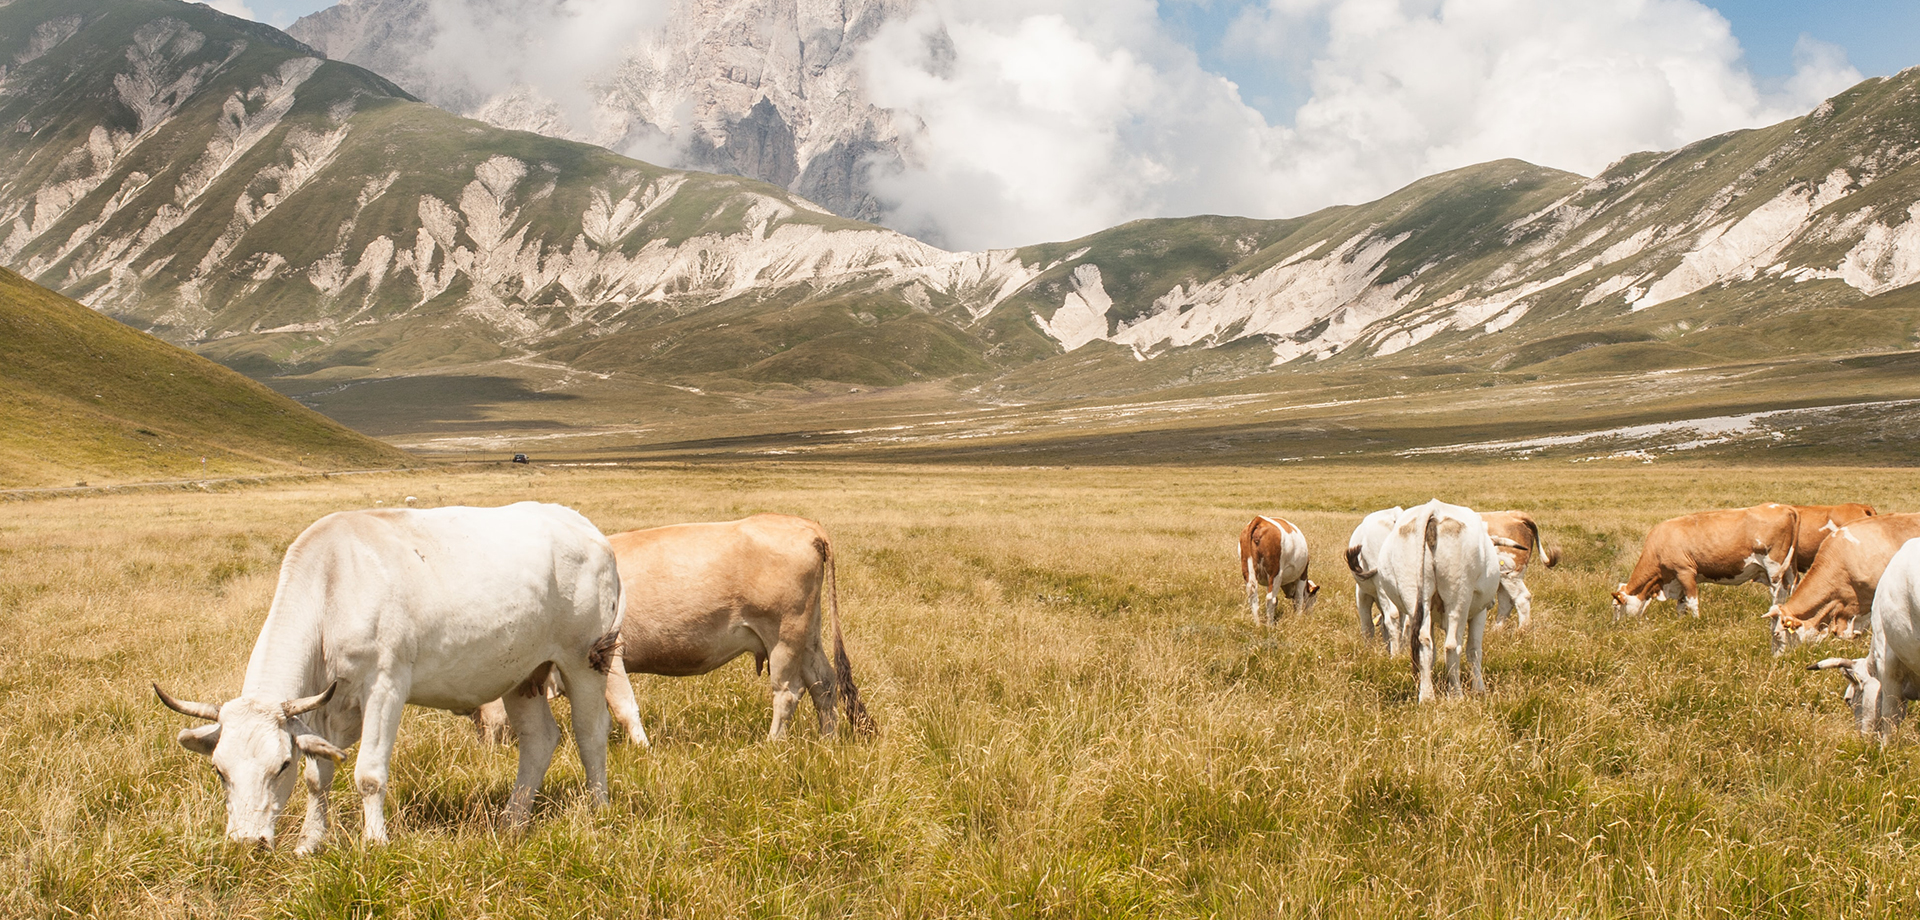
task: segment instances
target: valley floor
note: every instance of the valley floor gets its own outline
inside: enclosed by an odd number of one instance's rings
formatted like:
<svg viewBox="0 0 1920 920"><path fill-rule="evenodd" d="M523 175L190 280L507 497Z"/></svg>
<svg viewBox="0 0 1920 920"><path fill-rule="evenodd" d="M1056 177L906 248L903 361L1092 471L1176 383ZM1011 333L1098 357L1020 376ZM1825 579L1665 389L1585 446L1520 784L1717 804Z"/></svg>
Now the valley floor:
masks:
<svg viewBox="0 0 1920 920"><path fill-rule="evenodd" d="M1431 461L1377 465L1008 467L812 463L571 467L489 465L327 479L11 501L0 521L0 849L0 913L16 916L629 916L1076 917L1247 916L1910 917L1920 912L1920 736L1903 727L1885 750L1854 735L1835 675L1805 671L1819 656L1858 653L1860 642L1769 654L1759 588L1707 588L1700 619L1678 619L1671 604L1616 624L1607 601L1651 523L1687 511L1760 502L1870 501L1884 510L1920 510L1920 470ZM610 531L775 510L815 517L834 535L848 652L880 733L872 742L817 742L804 704L797 739L767 744L767 686L744 659L698 679L634 678L654 748L616 747L609 807L589 808L570 743L560 751L530 832L513 834L496 821L515 769L512 749L480 747L462 717L411 708L403 724L388 807L391 846L364 849L347 779L337 780L333 847L315 859L226 847L220 786L205 762L173 741L186 722L154 700L150 680L183 697L219 700L236 692L286 545L326 512L400 503L410 494L422 505L562 501ZM1360 641L1340 548L1363 512L1436 496L1476 507L1530 509L1563 562L1533 569L1534 627L1488 633L1486 695L1417 706L1408 664ZM1311 539L1319 605L1268 630L1253 625L1234 569L1234 537L1253 512L1286 516Z"/></svg>

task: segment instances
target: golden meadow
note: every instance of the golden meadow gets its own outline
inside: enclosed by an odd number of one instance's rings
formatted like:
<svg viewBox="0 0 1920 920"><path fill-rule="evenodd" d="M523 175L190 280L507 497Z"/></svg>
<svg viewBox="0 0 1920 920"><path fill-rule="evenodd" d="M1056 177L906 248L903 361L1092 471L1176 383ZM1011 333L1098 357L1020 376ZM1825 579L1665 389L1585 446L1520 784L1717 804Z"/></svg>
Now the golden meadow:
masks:
<svg viewBox="0 0 1920 920"><path fill-rule="evenodd" d="M1920 740L1905 726L1886 749L1854 736L1835 675L1803 670L1825 654L1858 654L1863 643L1834 643L1770 657L1759 587L1704 588L1700 619L1678 619L1671 603L1616 624L1607 601L1651 523L1683 512L1764 501L1870 501L1884 510L1919 510L1920 471L1702 468L1537 462L1468 466L1027 469L840 465L455 470L0 502L0 916L225 917L1722 917L1910 917L1920 913ZM882 731L873 741L819 740L806 703L795 740L767 743L768 691L746 658L703 678L634 678L654 748L615 747L610 806L590 807L570 741L556 758L530 831L513 833L497 820L515 769L513 749L478 745L465 718L409 708L388 799L391 846L361 846L357 797L338 779L329 849L315 859L228 846L215 774L173 739L191 721L161 708L148 685L215 702L235 694L286 545L320 515L411 496L428 505L553 501L575 506L607 531L781 510L821 520L835 537L842 616L856 676ZM1529 571L1536 613L1530 631L1488 631L1486 695L1416 706L1409 663L1360 642L1341 548L1364 511L1431 498L1534 512L1562 564ZM1309 535L1321 597L1312 613L1264 631L1247 614L1234 556L1237 531L1256 511L1288 517Z"/></svg>

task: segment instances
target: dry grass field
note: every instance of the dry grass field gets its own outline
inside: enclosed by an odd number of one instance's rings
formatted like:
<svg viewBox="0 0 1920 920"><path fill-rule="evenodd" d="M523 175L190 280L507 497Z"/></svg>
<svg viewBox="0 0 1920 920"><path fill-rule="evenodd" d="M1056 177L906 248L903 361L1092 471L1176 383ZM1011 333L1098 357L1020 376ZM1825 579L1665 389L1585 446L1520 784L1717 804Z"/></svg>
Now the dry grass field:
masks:
<svg viewBox="0 0 1920 920"><path fill-rule="evenodd" d="M1686 467L1542 462L1468 466L992 469L853 465L474 469L0 503L0 915L31 917L1278 917L1910 917L1920 913L1920 740L1909 726L1884 750L1853 735L1835 676L1803 668L1846 644L1769 657L1760 588L1706 588L1699 620L1677 618L1672 604L1617 624L1606 601L1652 522L1692 510L1757 502L1858 500L1914 511L1920 471ZM161 708L147 684L215 702L235 693L285 546L321 514L413 496L427 505L562 501L610 531L776 509L820 519L836 537L842 610L854 671L882 730L871 742L818 741L805 704L797 739L767 744L768 694L745 658L705 678L635 678L654 748L616 747L609 807L591 808L569 742L557 757L531 830L515 834L496 821L513 773L514 751L477 745L464 718L409 709L388 800L391 846L361 847L357 800L339 779L331 848L310 860L291 855L297 799L274 851L229 848L218 781L205 762L173 741L190 720ZM1532 571L1534 628L1488 633L1487 695L1417 706L1408 664L1360 643L1340 549L1362 512L1436 496L1479 508L1530 508L1565 561ZM1245 611L1232 557L1234 535L1254 511L1289 517L1313 540L1319 606L1263 631Z"/></svg>

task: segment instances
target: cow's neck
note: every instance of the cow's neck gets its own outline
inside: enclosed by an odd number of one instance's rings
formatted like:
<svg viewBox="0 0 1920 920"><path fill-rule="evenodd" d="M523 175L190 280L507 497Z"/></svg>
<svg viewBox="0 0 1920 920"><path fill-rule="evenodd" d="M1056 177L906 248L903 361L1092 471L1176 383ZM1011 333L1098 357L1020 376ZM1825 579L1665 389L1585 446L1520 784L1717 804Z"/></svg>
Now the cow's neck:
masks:
<svg viewBox="0 0 1920 920"><path fill-rule="evenodd" d="M319 610L306 610L290 605L283 605L277 596L259 635L250 658L242 692L246 697L267 701L284 701L312 695L326 689Z"/></svg>

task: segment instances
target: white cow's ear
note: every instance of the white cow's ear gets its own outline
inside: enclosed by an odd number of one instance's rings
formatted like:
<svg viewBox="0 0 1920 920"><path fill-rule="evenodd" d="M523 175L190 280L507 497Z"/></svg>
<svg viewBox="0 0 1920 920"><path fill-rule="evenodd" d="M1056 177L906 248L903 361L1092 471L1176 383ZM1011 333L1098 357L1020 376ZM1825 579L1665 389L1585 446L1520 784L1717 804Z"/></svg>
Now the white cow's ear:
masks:
<svg viewBox="0 0 1920 920"><path fill-rule="evenodd" d="M178 743L183 747L198 754L210 756L217 745L220 737L221 727L219 722L180 731L177 736Z"/></svg>
<svg viewBox="0 0 1920 920"><path fill-rule="evenodd" d="M304 733L295 736L295 742L301 751L310 756L327 758L337 763L341 761L345 756L344 752L317 734Z"/></svg>

